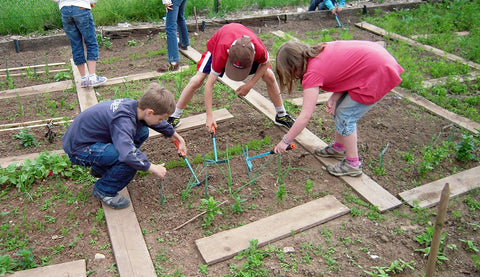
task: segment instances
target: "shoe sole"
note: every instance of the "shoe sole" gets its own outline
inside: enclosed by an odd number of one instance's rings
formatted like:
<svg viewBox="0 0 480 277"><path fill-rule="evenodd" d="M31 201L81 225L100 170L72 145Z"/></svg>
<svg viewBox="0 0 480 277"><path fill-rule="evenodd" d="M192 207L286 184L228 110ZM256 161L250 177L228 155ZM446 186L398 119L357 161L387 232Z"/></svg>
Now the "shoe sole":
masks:
<svg viewBox="0 0 480 277"><path fill-rule="evenodd" d="M275 121L275 123L274 121L275 125L284 127L288 129L292 128L290 127L289 127L281 123L279 123Z"/></svg>
<svg viewBox="0 0 480 277"><path fill-rule="evenodd" d="M342 161L344 159L345 159L346 156L338 156L330 155L326 155L315 153L315 155L323 158L333 158L337 160Z"/></svg>
<svg viewBox="0 0 480 277"><path fill-rule="evenodd" d="M96 87L101 85L107 82L108 81L103 81L105 82L98 83L90 86L92 87Z"/></svg>

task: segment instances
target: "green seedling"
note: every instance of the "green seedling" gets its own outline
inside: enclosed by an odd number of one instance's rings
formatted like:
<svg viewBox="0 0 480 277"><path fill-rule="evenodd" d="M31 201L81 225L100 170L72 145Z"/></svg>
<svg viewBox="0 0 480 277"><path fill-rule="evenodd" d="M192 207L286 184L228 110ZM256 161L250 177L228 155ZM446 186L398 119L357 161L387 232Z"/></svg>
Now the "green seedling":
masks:
<svg viewBox="0 0 480 277"><path fill-rule="evenodd" d="M18 134L14 135L14 139L16 139L20 140L20 145L21 145L25 148L27 148L37 146L39 145L39 143L34 136L30 131L28 128L23 128Z"/></svg>
<svg viewBox="0 0 480 277"><path fill-rule="evenodd" d="M209 196L208 199L201 199L201 203L198 209L201 211L205 212L204 217L203 215L204 224L202 224L202 227L205 228L211 226L216 215L222 215L222 212L219 207L220 202L215 200L212 196Z"/></svg>

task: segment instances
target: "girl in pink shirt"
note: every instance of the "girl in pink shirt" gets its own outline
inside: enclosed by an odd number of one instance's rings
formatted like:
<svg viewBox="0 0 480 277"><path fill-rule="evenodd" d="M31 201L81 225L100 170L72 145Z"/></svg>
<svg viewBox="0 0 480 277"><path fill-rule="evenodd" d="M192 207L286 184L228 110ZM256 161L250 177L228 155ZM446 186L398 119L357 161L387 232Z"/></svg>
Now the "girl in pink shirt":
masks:
<svg viewBox="0 0 480 277"><path fill-rule="evenodd" d="M301 81L303 90L303 105L300 115L288 132L275 148L275 152L280 153L285 152L287 147L306 126L314 111L320 89L333 92L326 104L326 112L333 115L335 123L335 142L327 147L315 149L315 155L338 159L342 161L336 164L327 165L327 171L331 174L337 176L360 176L362 172L362 166L358 156L356 122L361 118L381 99L403 80L399 77L403 69L385 48L374 42L366 41L334 41L320 44L313 47L297 42L288 42L283 44L277 53L276 62L276 71L279 77L280 86L282 90L287 89L290 94L297 79Z"/></svg>

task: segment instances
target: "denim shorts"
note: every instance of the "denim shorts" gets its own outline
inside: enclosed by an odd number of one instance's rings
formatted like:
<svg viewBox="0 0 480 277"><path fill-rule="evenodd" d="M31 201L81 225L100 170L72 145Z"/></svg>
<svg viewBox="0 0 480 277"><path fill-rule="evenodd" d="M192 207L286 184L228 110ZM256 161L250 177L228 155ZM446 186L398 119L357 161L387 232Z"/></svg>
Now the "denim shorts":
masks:
<svg viewBox="0 0 480 277"><path fill-rule="evenodd" d="M88 61L97 61L99 52L94 22L93 17L89 9L80 8L76 6L65 6L61 9L63 29L70 41L73 58L75 65L80 65L86 62L83 43L85 43Z"/></svg>
<svg viewBox="0 0 480 277"><path fill-rule="evenodd" d="M376 103L369 105L365 105L352 100L348 93L344 93L344 95L338 100L335 111L334 119L335 125L335 129L337 133L343 136L348 136L355 132L357 128L357 121L365 115L370 109L374 107Z"/></svg>

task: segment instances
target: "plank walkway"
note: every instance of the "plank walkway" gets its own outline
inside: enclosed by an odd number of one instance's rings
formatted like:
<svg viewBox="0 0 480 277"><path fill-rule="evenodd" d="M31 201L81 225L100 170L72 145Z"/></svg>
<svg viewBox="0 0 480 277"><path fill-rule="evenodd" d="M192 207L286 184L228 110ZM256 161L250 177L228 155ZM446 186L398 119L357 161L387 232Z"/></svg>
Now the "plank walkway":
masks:
<svg viewBox="0 0 480 277"><path fill-rule="evenodd" d="M426 184L404 192L400 193L400 197L412 207L418 206L422 208L428 208L436 205L439 203L442 190L445 184L448 183L450 187L450 197L458 196L471 190L480 187L480 167L476 167L471 169L455 174L433 182Z"/></svg>
<svg viewBox="0 0 480 277"><path fill-rule="evenodd" d="M12 277L72 277L87 277L86 267L86 263L84 259L78 260L64 263L51 265L22 271L18 271L12 274L8 274L5 276Z"/></svg>
<svg viewBox="0 0 480 277"><path fill-rule="evenodd" d="M209 265L223 261L234 256L239 252L250 247L250 240L258 239L258 248L267 244L287 237L291 235L308 229L348 213L351 211L334 197L330 195L323 197L273 215L236 228L221 232L205 238L197 239L195 243L205 261Z"/></svg>

